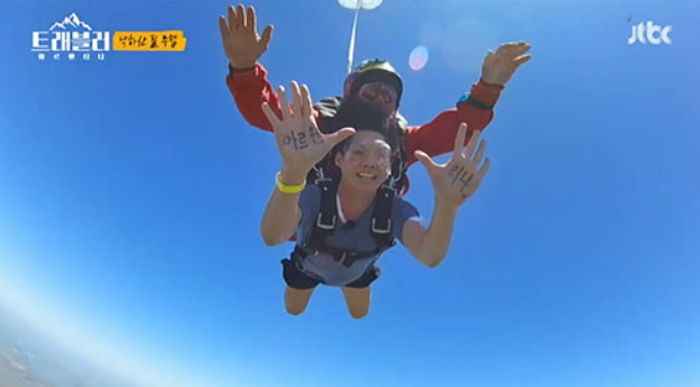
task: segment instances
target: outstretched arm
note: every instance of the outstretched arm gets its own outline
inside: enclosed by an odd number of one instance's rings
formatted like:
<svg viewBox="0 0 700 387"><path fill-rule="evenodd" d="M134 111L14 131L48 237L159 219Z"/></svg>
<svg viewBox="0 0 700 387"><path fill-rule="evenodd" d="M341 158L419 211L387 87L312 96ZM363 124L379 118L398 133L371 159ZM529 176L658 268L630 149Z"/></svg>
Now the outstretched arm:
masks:
<svg viewBox="0 0 700 387"><path fill-rule="evenodd" d="M239 4L236 8L230 5L227 9L227 18L223 16L219 16L219 25L224 51L229 61L229 66L235 70L239 70L252 69L262 55L267 49L272 36L273 26L269 25L264 29L262 36L258 35L256 29L256 19L255 10L252 6L245 9L243 5Z"/></svg>
<svg viewBox="0 0 700 387"><path fill-rule="evenodd" d="M446 164L438 165L428 155L421 151L416 151L416 156L426 168L430 176L435 192L435 206L430 226L426 229L417 220L410 220L405 223L403 229L403 240L405 245L414 256L422 263L430 267L434 267L440 264L446 255L451 239L455 219L458 208L475 192L490 167L490 161L487 157L481 166L480 165L484 157L486 145L484 141L479 141L479 131L474 131L466 146L466 155L461 151L467 134L467 125L463 123L460 127L454 142L454 152L450 160Z"/></svg>
<svg viewBox="0 0 700 387"><path fill-rule="evenodd" d="M243 118L251 125L266 131L273 131L273 127L261 109L262 103L267 103L278 115L281 114L278 94L273 89L267 78L267 70L260 64L256 64L252 70L240 71L230 71L226 78L226 83Z"/></svg>
<svg viewBox="0 0 700 387"><path fill-rule="evenodd" d="M226 78L226 82L239 110L247 122L266 131L272 131L272 127L261 109L262 102L268 103L276 113L280 114L278 96L267 79L267 70L257 61L267 49L272 37L273 25L266 26L261 36L257 34L255 9L251 7L245 8L242 4L235 7L231 6L227 7L227 16L219 16L219 25L224 51L228 61L229 73Z"/></svg>
<svg viewBox="0 0 700 387"><path fill-rule="evenodd" d="M267 103L263 103L262 110L273 127L278 148L284 164L277 176L277 184L271 195L265 210L261 224L261 233L266 244L275 245L287 241L297 228L301 215L298 204L300 191L304 186L308 172L317 163L337 144L354 133L354 129L345 128L329 135L321 134L313 116L310 94L305 84L300 88L296 82L291 82L292 101L291 106L287 103L284 88L280 86L279 93L282 114L280 118Z"/></svg>
<svg viewBox="0 0 700 387"><path fill-rule="evenodd" d="M408 165L418 160L413 155L414 151L419 149L431 156L435 156L449 152L452 148L452 142L456 135L460 123L465 122L471 130L484 130L493 118L493 108L502 90L515 72L520 66L530 60L531 55L525 53L532 47L527 42L503 43L495 52L489 51L484 59L482 66L482 74L479 82L473 85L470 93L463 96L457 103L457 108L448 110L438 115L430 122L422 126L409 127L406 136L406 148L409 155Z"/></svg>
<svg viewBox="0 0 700 387"><path fill-rule="evenodd" d="M435 267L441 263L447 252L451 239L457 209L436 203L433 213L431 222L429 227L425 228L418 220L410 219L405 222L403 229L403 236L404 244L416 259L425 265L431 267Z"/></svg>
<svg viewBox="0 0 700 387"><path fill-rule="evenodd" d="M482 74L481 81L493 85L504 87L518 68L520 66L531 59L531 55L526 53L530 50L531 46L525 42L509 42L501 45L495 52L489 50L482 65Z"/></svg>

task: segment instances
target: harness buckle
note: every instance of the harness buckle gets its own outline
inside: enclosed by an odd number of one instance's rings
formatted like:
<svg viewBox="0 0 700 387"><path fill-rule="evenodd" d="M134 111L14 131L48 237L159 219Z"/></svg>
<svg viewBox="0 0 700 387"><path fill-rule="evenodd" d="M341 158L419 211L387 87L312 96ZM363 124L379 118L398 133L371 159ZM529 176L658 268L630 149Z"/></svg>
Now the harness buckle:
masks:
<svg viewBox="0 0 700 387"><path fill-rule="evenodd" d="M391 219L387 219L387 225L385 228L381 228L377 227L377 222L376 218L372 218L371 227L372 232L380 234L386 234L390 232L391 230L392 221Z"/></svg>
<svg viewBox="0 0 700 387"><path fill-rule="evenodd" d="M319 228L327 230L332 230L335 228L336 220L336 215L334 214L331 219L330 223L325 223L323 217L323 212L319 212L317 217L316 226Z"/></svg>
<svg viewBox="0 0 700 387"><path fill-rule="evenodd" d="M314 182L314 184L316 184L320 186L325 185L329 185L333 183L333 179L329 177L326 177L323 175L324 173L322 168L318 168L315 166L312 168L319 173L320 173Z"/></svg>
<svg viewBox="0 0 700 387"><path fill-rule="evenodd" d="M400 173L398 176L394 177L394 175L390 176L388 184L381 185L383 186L380 188L389 191L393 193L393 196L396 196L397 192L396 187L395 189L396 183L397 183L401 180L402 176Z"/></svg>

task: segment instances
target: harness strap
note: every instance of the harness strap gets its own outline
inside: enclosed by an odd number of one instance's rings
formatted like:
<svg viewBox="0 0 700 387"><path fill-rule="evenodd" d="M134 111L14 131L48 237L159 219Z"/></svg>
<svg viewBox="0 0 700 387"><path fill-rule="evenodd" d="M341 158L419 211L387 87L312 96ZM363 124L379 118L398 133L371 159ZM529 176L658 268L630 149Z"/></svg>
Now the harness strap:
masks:
<svg viewBox="0 0 700 387"><path fill-rule="evenodd" d="M371 220L370 232L374 239L377 247L371 252L359 252L331 247L327 245L326 240L334 231L337 224L337 183L328 177L315 181L320 190L320 208L307 241L298 243L292 255L298 261L297 265L301 267L304 259L309 255L320 253L327 254L348 268L358 260L380 255L384 251L395 245L392 230L391 214L393 199L395 195L395 190L387 185L381 186L378 192Z"/></svg>
<svg viewBox="0 0 700 387"><path fill-rule="evenodd" d="M292 255L293 258L299 260L301 264L307 256L317 254L325 254L331 256L333 259L346 267L352 266L356 261L376 256L382 252L383 250L379 248L369 252L358 252L335 248L328 246L312 246L308 244L302 245L297 244Z"/></svg>
<svg viewBox="0 0 700 387"><path fill-rule="evenodd" d="M327 237L331 235L335 228L337 221L337 207L336 203L337 185L332 179L328 178L316 179L316 183L320 190L320 208L309 239L309 243L314 244L324 244Z"/></svg>
<svg viewBox="0 0 700 387"><path fill-rule="evenodd" d="M395 245L392 230L393 225L391 215L394 197L396 193L395 189L386 185L382 185L378 191L375 205L371 221L371 233L375 240L377 247L383 251Z"/></svg>

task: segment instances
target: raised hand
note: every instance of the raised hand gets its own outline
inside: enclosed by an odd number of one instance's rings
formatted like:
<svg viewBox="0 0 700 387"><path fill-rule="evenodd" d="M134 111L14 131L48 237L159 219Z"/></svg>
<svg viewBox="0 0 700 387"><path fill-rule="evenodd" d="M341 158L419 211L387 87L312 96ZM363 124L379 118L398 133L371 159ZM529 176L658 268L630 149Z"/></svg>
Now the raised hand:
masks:
<svg viewBox="0 0 700 387"><path fill-rule="evenodd" d="M489 50L482 65L482 81L488 83L503 86L508 82L518 67L531 59L531 55L526 53L531 47L528 43L524 42L511 43L502 44L495 52Z"/></svg>
<svg viewBox="0 0 700 387"><path fill-rule="evenodd" d="M290 84L292 99L292 104L287 103L284 87L279 86L278 91L280 106L282 115L280 119L266 102L262 104L262 110L272 125L274 130L277 144L284 163L283 172L291 171L295 177L305 176L315 164L322 160L327 153L338 143L356 132L351 128L344 128L332 134L325 135L320 132L314 117L310 93L306 84L301 87L294 80Z"/></svg>
<svg viewBox="0 0 700 387"><path fill-rule="evenodd" d="M467 123L461 123L455 141L454 151L449 161L444 164L437 164L425 153L419 150L414 153L417 159L425 166L430 177L435 191L437 200L444 204L457 207L466 201L477 189L490 166L490 161L487 157L483 163L486 147L485 141L480 139L480 131L473 131L466 147L466 154L462 151L467 132Z"/></svg>
<svg viewBox="0 0 700 387"><path fill-rule="evenodd" d="M228 20L223 16L219 16L219 25L225 53L231 65L235 69L241 69L253 67L259 58L267 49L272 36L273 26L267 25L260 37L256 30L256 19L255 10L252 6L245 9L243 5L239 4L236 8L230 5L227 9Z"/></svg>

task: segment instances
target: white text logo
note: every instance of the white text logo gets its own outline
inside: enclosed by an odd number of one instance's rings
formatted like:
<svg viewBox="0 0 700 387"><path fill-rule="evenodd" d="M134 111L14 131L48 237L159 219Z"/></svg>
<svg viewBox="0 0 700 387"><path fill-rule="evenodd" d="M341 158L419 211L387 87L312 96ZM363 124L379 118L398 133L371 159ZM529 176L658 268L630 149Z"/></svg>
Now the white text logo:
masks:
<svg viewBox="0 0 700 387"><path fill-rule="evenodd" d="M32 31L32 47L31 51L36 52L38 60L44 60L49 56L55 60L60 60L65 53L65 59L73 61L79 58L83 60L89 60L94 57L99 60L104 60L105 52L110 51L110 33L107 31L95 31L86 23L80 20L76 13L73 13L69 16L64 18L63 21L54 23L47 31Z"/></svg>
<svg viewBox="0 0 700 387"><path fill-rule="evenodd" d="M628 39L628 46L638 42L645 45L647 42L653 45L658 45L663 43L668 45L672 43L670 36L672 26L668 25L663 27L655 24L651 21L646 21L632 26L631 36Z"/></svg>

